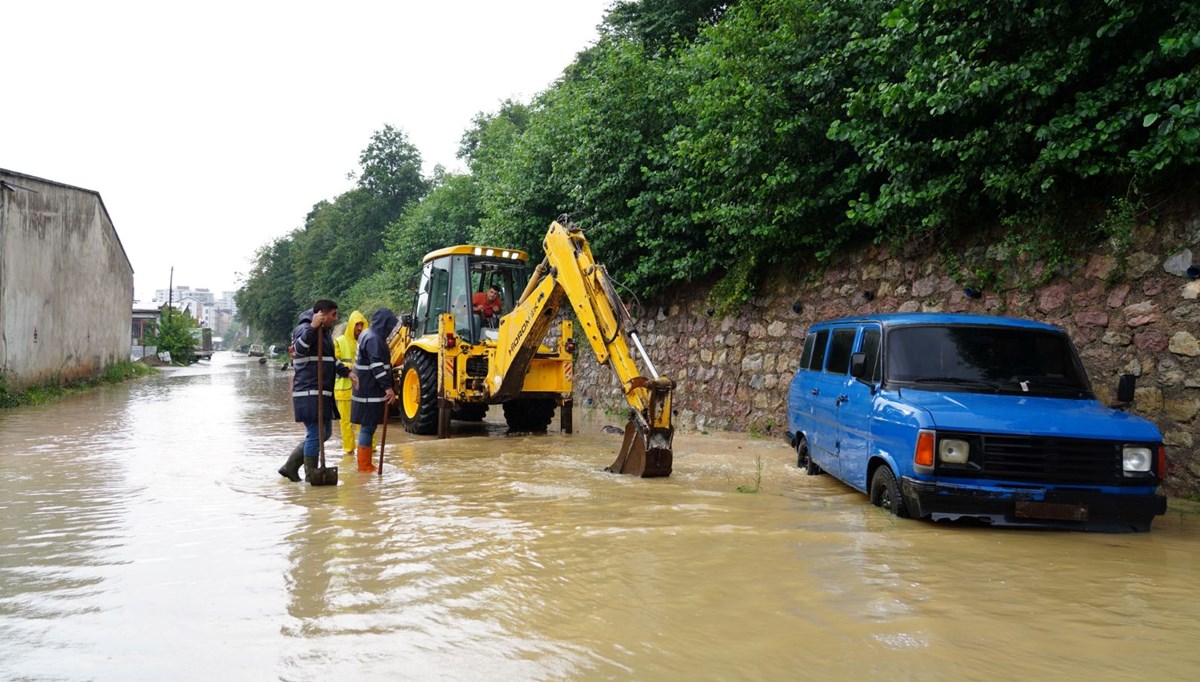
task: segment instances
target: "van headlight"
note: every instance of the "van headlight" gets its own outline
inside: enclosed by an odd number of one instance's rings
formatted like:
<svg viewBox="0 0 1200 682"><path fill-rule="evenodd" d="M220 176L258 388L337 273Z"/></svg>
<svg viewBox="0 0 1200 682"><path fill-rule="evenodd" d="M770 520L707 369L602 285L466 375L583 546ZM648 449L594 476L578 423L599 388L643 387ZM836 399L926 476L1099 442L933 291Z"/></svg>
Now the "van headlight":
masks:
<svg viewBox="0 0 1200 682"><path fill-rule="evenodd" d="M968 462L970 450L969 443L965 440L945 438L940 441L938 446L939 458L941 462L951 464L964 464Z"/></svg>
<svg viewBox="0 0 1200 682"><path fill-rule="evenodd" d="M1152 452L1150 448L1141 446L1125 446L1123 449L1123 472L1148 472L1151 470L1152 458Z"/></svg>

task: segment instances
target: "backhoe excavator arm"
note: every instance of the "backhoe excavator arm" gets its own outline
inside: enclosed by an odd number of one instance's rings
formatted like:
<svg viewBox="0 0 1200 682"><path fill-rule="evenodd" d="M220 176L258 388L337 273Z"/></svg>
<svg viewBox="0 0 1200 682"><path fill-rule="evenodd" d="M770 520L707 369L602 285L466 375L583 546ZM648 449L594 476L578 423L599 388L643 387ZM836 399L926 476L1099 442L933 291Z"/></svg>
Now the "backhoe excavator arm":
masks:
<svg viewBox="0 0 1200 682"><path fill-rule="evenodd" d="M671 398L675 382L658 374L635 333L628 313L615 292L604 266L596 263L581 229L555 221L550 227L544 241L545 258L538 266L512 312L504 316L499 335L499 345L494 366L489 373L494 395L500 399L517 393L533 357L553 322L564 298L569 301L599 362L607 365L616 373L631 411L621 451L609 471L648 477L668 476L671 472L673 429L671 422ZM649 377L641 375L631 353L631 343L641 356Z"/></svg>

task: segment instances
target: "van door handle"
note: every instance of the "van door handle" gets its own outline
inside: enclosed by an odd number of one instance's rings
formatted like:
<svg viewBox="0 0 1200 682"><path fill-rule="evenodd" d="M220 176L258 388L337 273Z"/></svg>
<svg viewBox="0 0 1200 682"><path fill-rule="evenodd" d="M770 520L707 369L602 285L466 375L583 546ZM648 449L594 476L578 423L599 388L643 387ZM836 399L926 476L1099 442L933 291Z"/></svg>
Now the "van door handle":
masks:
<svg viewBox="0 0 1200 682"><path fill-rule="evenodd" d="M810 394L814 396L816 396L820 394L819 389L814 388L810 390Z"/></svg>
<svg viewBox="0 0 1200 682"><path fill-rule="evenodd" d="M848 402L848 397L845 395L840 395L836 400L835 405L839 406L844 403Z"/></svg>

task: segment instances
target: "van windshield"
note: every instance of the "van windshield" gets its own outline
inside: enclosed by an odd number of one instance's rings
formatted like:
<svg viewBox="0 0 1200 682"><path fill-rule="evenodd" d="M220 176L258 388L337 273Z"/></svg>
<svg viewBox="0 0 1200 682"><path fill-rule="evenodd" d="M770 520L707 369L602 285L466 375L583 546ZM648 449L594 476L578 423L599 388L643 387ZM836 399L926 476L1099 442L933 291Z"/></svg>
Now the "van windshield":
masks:
<svg viewBox="0 0 1200 682"><path fill-rule="evenodd" d="M930 390L1004 393L1075 398L1091 398L1090 389L1072 348L1064 334L1040 330L1006 327L964 326L916 326L891 329L887 337L885 368L887 382Z"/></svg>

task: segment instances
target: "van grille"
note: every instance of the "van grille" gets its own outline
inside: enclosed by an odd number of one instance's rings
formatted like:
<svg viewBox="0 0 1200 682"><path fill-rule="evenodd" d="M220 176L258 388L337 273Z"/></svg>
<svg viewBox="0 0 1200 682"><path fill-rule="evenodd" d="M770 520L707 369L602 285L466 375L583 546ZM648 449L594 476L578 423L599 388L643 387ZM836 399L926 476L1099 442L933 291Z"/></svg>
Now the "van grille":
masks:
<svg viewBox="0 0 1200 682"><path fill-rule="evenodd" d="M982 449L982 462L976 460L973 452L972 460L981 464L981 468L962 473L970 476L1076 484L1098 484L1107 485L1140 483L1144 486L1145 481L1132 481L1122 473L1122 453L1123 443L1111 441L1033 436L983 435L975 436L940 433L944 437L966 437ZM939 467L946 473L950 473L950 467ZM953 473L960 476L960 471L954 467Z"/></svg>

